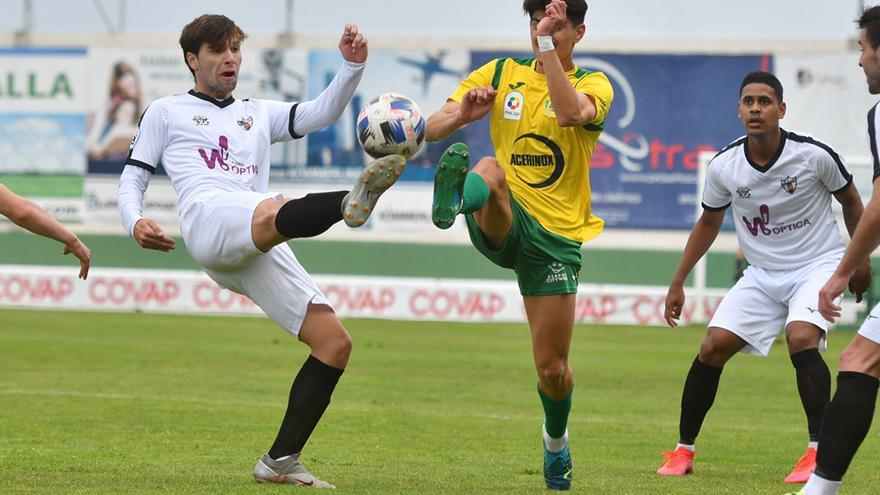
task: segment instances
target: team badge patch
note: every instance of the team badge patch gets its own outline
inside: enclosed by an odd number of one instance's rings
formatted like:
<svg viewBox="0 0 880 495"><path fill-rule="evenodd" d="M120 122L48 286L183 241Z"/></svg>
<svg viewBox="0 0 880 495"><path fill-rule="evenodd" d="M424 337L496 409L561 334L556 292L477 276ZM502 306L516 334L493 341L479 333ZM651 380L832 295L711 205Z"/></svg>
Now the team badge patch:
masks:
<svg viewBox="0 0 880 495"><path fill-rule="evenodd" d="M550 118L555 118L555 112L553 108L552 103L549 97L544 101L543 106L544 115Z"/></svg>
<svg viewBox="0 0 880 495"><path fill-rule="evenodd" d="M250 116L248 116L237 121L238 125L244 129L246 131L248 131L252 126L253 122L253 118Z"/></svg>
<svg viewBox="0 0 880 495"><path fill-rule="evenodd" d="M788 177L780 180L781 186L784 190L790 194L794 193L797 187L797 177L786 176Z"/></svg>
<svg viewBox="0 0 880 495"><path fill-rule="evenodd" d="M524 101L523 95L517 91L512 91L505 96L504 105L504 118L510 120L521 120Z"/></svg>

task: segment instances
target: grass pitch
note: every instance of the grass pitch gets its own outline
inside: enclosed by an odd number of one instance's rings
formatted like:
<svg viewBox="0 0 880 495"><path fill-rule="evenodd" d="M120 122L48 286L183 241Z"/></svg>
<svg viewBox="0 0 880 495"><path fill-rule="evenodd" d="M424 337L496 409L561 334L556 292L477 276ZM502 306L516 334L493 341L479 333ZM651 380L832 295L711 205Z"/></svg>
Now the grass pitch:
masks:
<svg viewBox="0 0 880 495"><path fill-rule="evenodd" d="M251 480L252 465L270 446L283 414L292 377L307 356L307 349L264 318L242 318L1 310L0 315L0 494L64 493L178 493L271 494L305 490L291 487L258 485ZM339 494L505 494L545 492L541 472L540 409L527 329L523 324L464 324L350 320L345 323L354 338L355 350L330 406L302 456L313 473L337 485ZM572 353L576 384L570 429L575 472L574 494L782 494L790 489L781 481L806 446L806 422L797 397L793 371L783 346L777 346L769 360L739 355L725 369L718 397L701 434L695 475L674 479L655 476L661 451L675 446L681 386L704 332L702 328L669 329L583 326L576 329ZM876 424L849 472L842 495L875 493L880 481L876 466L880 445ZM826 358L833 370L851 332L837 332Z"/></svg>

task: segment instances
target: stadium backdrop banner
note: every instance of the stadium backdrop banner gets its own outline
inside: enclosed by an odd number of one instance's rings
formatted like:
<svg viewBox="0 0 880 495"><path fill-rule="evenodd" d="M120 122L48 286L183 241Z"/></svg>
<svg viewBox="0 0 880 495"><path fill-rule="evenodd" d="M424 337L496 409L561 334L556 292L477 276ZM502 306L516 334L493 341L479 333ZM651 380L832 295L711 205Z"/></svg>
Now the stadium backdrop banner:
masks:
<svg viewBox="0 0 880 495"><path fill-rule="evenodd" d="M648 229L689 229L693 226L696 203L696 181L699 152L719 149L745 133L736 113L739 85L749 71L771 69L772 59L769 55L738 56L583 54L575 53L575 62L582 68L605 72L615 91L614 101L592 159L591 182L594 213L603 218L609 227ZM464 140L470 144L476 156L492 154L487 121L483 121L465 128ZM474 51L470 65L474 69L497 57L512 56L509 52ZM519 53L516 57L534 57L529 53Z"/></svg>
<svg viewBox="0 0 880 495"><path fill-rule="evenodd" d="M25 174L39 173L50 174L83 175L85 171L84 146L85 124L86 50L82 48L0 48L0 75L0 161L0 173Z"/></svg>

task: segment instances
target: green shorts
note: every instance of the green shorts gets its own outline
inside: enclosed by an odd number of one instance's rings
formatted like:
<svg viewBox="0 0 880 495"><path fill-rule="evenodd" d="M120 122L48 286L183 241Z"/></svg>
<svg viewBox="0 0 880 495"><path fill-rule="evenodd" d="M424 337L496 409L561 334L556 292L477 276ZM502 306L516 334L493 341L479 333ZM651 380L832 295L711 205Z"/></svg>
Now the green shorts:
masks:
<svg viewBox="0 0 880 495"><path fill-rule="evenodd" d="M578 277L582 264L581 243L563 237L548 231L539 224L511 195L510 200L513 219L511 230L503 245L495 249L488 244L482 232L471 214L465 215L471 240L474 246L487 258L497 265L506 268L512 268L516 273L521 295L553 295L577 293Z"/></svg>

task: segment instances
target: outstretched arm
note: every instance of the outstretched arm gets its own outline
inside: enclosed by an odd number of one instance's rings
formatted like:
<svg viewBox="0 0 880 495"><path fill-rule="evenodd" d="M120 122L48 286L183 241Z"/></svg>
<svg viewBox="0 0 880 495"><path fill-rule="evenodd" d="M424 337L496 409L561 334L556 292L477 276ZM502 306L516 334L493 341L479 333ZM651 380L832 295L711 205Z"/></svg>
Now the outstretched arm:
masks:
<svg viewBox="0 0 880 495"><path fill-rule="evenodd" d="M695 225L689 237L676 272L670 284L665 303L665 312L664 316L668 324L673 327L677 326L677 321L680 317L685 299L683 287L685 279L699 260L708 250L719 233L723 222L725 210L704 210L701 216Z"/></svg>
<svg viewBox="0 0 880 495"><path fill-rule="evenodd" d="M348 105L362 77L368 53L367 39L358 31L357 26L347 23L339 43L339 48L344 60L343 64L332 81L315 99L303 102L297 105L294 115L293 130L296 134L301 136L326 128L338 120Z"/></svg>
<svg viewBox="0 0 880 495"><path fill-rule="evenodd" d="M81 266L79 277L83 279L87 278L90 265L91 253L88 247L80 241L74 233L62 225L38 205L14 193L4 185L0 183L0 213L8 218L14 223L34 233L56 240L64 245L63 254L74 254L80 261Z"/></svg>

